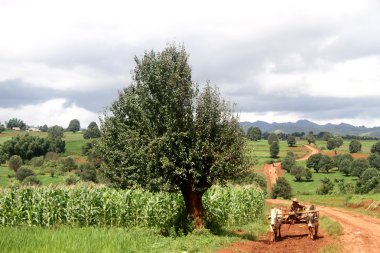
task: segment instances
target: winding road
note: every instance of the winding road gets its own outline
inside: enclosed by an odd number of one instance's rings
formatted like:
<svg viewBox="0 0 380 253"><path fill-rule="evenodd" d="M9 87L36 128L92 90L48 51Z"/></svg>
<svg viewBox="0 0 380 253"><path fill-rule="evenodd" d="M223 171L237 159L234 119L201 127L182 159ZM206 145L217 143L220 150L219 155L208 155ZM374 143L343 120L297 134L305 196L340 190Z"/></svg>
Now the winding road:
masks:
<svg viewBox="0 0 380 253"><path fill-rule="evenodd" d="M274 164L265 164L264 167L264 174L266 175L267 181L267 187L268 191L270 191L272 187L272 185L276 183L278 177L282 176L283 174L282 170L281 163L276 163ZM319 153L320 151L316 148L310 145L306 145L304 146L310 150L310 152L309 153L302 157L296 160L299 161L303 161L308 159L311 155Z"/></svg>

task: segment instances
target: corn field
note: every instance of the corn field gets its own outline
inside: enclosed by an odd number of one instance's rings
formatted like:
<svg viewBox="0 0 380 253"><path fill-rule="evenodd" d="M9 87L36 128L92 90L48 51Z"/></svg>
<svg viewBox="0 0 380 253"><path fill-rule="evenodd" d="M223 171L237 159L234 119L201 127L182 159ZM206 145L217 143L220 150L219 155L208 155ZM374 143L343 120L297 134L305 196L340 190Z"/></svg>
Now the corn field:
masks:
<svg viewBox="0 0 380 253"><path fill-rule="evenodd" d="M140 190L118 190L106 188L83 188L73 189L36 188L32 189L3 189L0 198L0 226L16 226L20 225L39 226L67 225L72 226L82 226L143 227L157 227L161 228L173 225L184 212L185 206L181 194L160 192L156 193ZM238 188L226 187L213 187L205 193L203 200L207 215L206 218L217 222L223 225L235 225L252 221L261 214L264 204L264 195L261 190L251 187Z"/></svg>

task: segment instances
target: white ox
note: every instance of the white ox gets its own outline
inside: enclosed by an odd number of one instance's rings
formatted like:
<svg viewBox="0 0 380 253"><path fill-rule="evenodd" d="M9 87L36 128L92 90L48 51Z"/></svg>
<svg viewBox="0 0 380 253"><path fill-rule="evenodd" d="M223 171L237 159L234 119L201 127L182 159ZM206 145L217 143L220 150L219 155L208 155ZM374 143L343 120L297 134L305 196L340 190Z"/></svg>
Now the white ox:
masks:
<svg viewBox="0 0 380 253"><path fill-rule="evenodd" d="M319 223L319 213L314 205L312 205L306 209L306 222L308 226L309 233L309 237L313 240L317 238Z"/></svg>
<svg viewBox="0 0 380 253"><path fill-rule="evenodd" d="M283 216L283 211L277 208L273 208L271 209L270 218L270 225L271 237L271 241L274 241L278 239L276 238L281 238L281 227Z"/></svg>

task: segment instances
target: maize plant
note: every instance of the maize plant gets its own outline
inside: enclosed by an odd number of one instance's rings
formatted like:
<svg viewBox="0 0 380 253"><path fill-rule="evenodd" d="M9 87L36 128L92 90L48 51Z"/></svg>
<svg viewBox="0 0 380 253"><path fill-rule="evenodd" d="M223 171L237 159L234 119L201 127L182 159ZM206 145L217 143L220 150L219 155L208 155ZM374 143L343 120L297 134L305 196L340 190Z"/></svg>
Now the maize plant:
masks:
<svg viewBox="0 0 380 253"><path fill-rule="evenodd" d="M165 228L173 226L184 213L185 205L181 194L161 192L154 193L142 190L120 190L105 188L82 188L72 189L64 188L60 189L54 188L36 188L32 189L3 189L0 198L0 226L15 226L19 225L40 226L53 226L62 224L73 226L96 226L119 227L136 227L134 226ZM261 190L253 187L245 187L239 188L214 186L204 194L203 199L207 216L207 220L216 222L222 225L236 225L246 223L254 220L261 214L264 204L264 195Z"/></svg>

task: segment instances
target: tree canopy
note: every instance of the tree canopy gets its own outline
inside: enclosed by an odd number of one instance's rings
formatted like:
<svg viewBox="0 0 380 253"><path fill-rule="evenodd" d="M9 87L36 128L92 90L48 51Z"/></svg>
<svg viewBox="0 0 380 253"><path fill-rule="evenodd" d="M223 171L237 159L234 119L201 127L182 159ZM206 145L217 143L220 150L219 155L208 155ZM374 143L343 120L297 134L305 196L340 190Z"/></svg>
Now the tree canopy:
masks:
<svg viewBox="0 0 380 253"><path fill-rule="evenodd" d="M223 183L246 170L246 157L244 152L245 140L239 125L237 116L233 112L231 105L222 99L217 88L207 83L201 93L191 79L191 69L188 63L188 56L184 48L170 45L160 53L152 51L146 52L142 58L135 58L136 64L132 78L132 84L119 93L119 98L112 105L101 121L101 137L98 144L104 163L102 169L115 187L128 188L138 186L153 190L178 190L182 193L188 213L195 219L196 228L202 226L202 218L204 214L204 209L202 203L202 194L216 182Z"/></svg>
<svg viewBox="0 0 380 253"><path fill-rule="evenodd" d="M261 128L255 127L249 127L247 133L247 138L254 141L257 141L261 139L261 135L262 133L260 129Z"/></svg>
<svg viewBox="0 0 380 253"><path fill-rule="evenodd" d="M26 128L26 123L24 123L21 119L15 118L10 119L6 124L6 126L8 129L12 129L14 127L18 127L23 130L27 129Z"/></svg>
<svg viewBox="0 0 380 253"><path fill-rule="evenodd" d="M87 128L83 135L84 139L100 138L101 133L96 122L91 122Z"/></svg>
<svg viewBox="0 0 380 253"><path fill-rule="evenodd" d="M67 129L67 131L70 131L74 133L78 131L80 131L80 123L78 119L75 119L71 120Z"/></svg>

